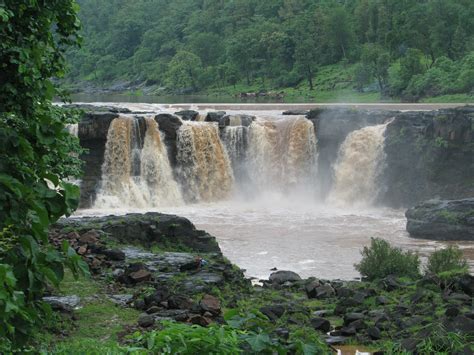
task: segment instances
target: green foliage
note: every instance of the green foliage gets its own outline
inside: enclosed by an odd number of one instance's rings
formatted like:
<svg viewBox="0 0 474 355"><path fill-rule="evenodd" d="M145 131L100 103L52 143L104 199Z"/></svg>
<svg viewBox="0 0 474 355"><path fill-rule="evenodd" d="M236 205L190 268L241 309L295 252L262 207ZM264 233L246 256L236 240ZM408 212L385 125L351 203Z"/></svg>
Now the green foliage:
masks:
<svg viewBox="0 0 474 355"><path fill-rule="evenodd" d="M434 275L441 276L446 275L450 273L458 273L462 274L468 272L468 265L466 260L463 256L462 251L456 246L451 245L446 248L437 250L430 255L426 267L426 272Z"/></svg>
<svg viewBox="0 0 474 355"><path fill-rule="evenodd" d="M67 46L78 42L79 23L76 16L77 6L73 0L56 0L45 2L22 0L16 1L8 0L0 3L0 75L2 83L0 87L0 174L0 251L0 282L2 289L0 296L0 352L7 351L9 347L24 346L34 329L50 311L40 300L46 285L58 286L63 276L63 265L67 265L76 273L87 274L87 267L66 242L60 252L49 246L47 232L49 225L63 215L69 215L77 208L79 188L64 180L79 173L79 161L75 152L79 151L79 142L66 131L65 124L76 122L77 115L52 105L51 101L55 95L59 94L50 78L64 75L64 54Z"/></svg>
<svg viewBox="0 0 474 355"><path fill-rule="evenodd" d="M390 275L413 277L419 276L419 271L420 261L417 254L415 254L409 251L405 252L399 248L393 247L385 240L377 238L372 238L370 247L364 247L362 253L362 259L360 263L355 265L356 270L363 276L370 280L380 279Z"/></svg>
<svg viewBox="0 0 474 355"><path fill-rule="evenodd" d="M72 68L68 82L89 81L99 85L107 85L113 82L147 83L172 92L183 92L184 87L194 91L216 89L231 85L246 84L245 92L257 82L261 89L275 89L283 87L301 87L303 80L310 90L328 90L327 83L319 88L316 83L321 68L339 63L344 65L358 63L356 75L347 80L357 89L376 83L382 93L415 99L440 94L468 93L472 91L474 80L472 53L474 49L474 3L468 0L404 1L357 0L351 1L289 0L261 1L242 0L238 1L157 0L115 1L80 0L85 42L83 49L71 51L68 56ZM191 58L197 66L198 75L195 84L176 62L178 58L185 63ZM444 57L454 64L438 68ZM183 51L198 57L199 61L190 55L174 57ZM334 80L329 85L336 86L341 82Z"/></svg>
<svg viewBox="0 0 474 355"><path fill-rule="evenodd" d="M131 339L138 345L131 348L131 350L146 350L154 353L167 354L187 354L191 355L198 354L236 354L241 353L239 346L239 338L243 333L228 326L222 326L212 325L206 328L195 325L192 326L180 323L168 322L163 322L164 329L157 331L152 331L144 334L136 333Z"/></svg>
<svg viewBox="0 0 474 355"><path fill-rule="evenodd" d="M207 327L162 321L163 329L144 333L136 333L131 336L132 345L125 350L132 352L149 351L162 354L246 354L271 354L276 353L283 354L290 353L310 355L328 353L327 347L317 336L313 330L300 329L292 333L286 344L280 342L268 333L269 321L262 318L259 322L260 326L253 323L254 319L265 316L256 316L253 312L246 316L239 316L231 311L226 317L228 325L211 324ZM229 320L230 315L234 315Z"/></svg>

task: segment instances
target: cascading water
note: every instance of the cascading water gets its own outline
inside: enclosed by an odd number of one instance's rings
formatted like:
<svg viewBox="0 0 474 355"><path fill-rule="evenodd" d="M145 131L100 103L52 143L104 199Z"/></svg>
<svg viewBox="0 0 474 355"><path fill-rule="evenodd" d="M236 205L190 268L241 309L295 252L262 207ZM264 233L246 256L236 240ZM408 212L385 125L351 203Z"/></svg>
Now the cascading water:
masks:
<svg viewBox="0 0 474 355"><path fill-rule="evenodd" d="M178 205L182 203L181 193L173 176L165 148L161 140L157 123L151 118L147 118L143 121L122 116L113 120L108 131L102 174L101 186L95 204L95 208L139 207L137 208L154 207L169 205ZM145 123L146 127L145 139L141 141L140 128L141 121Z"/></svg>
<svg viewBox="0 0 474 355"><path fill-rule="evenodd" d="M214 201L223 199L229 196L232 190L234 181L233 173L228 155L220 139L217 124L212 123L192 122L184 122L177 132L177 174L182 185L187 200L192 202L201 201Z"/></svg>
<svg viewBox="0 0 474 355"><path fill-rule="evenodd" d="M346 206L348 205L369 206L375 202L379 189L379 185L377 179L381 172L383 167L384 157L384 133L389 122L384 124L366 127L353 132L348 135L341 146L338 154L338 158L334 167L334 180L333 187L329 195L328 200L331 204Z"/></svg>
<svg viewBox="0 0 474 355"><path fill-rule="evenodd" d="M246 163L247 157L248 142L249 128L242 126L228 126L223 130L222 137L223 141L232 165L234 177L235 177L236 183L244 183L247 179Z"/></svg>
<svg viewBox="0 0 474 355"><path fill-rule="evenodd" d="M317 143L313 124L305 118L295 118L271 122L259 120L250 125L248 149L248 172L251 181L261 189L275 189L281 191L295 190L305 184L305 189L311 189L314 183L317 155Z"/></svg>

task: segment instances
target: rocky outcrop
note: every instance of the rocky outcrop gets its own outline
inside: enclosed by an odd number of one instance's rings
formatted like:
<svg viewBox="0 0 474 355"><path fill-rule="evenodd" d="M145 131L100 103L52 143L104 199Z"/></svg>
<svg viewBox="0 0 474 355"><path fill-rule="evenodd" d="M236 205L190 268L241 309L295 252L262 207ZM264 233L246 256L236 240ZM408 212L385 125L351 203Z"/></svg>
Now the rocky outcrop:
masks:
<svg viewBox="0 0 474 355"><path fill-rule="evenodd" d="M386 190L380 196L383 203L394 207L411 206L421 201L437 197L447 199L456 199L474 196L474 186L471 181L474 169L474 106L426 112L402 112L398 114L393 122L387 126L385 145L386 162L384 172L380 180Z"/></svg>
<svg viewBox="0 0 474 355"><path fill-rule="evenodd" d="M420 204L410 209L406 212L407 222L407 230L412 237L433 239L440 240L470 240L474 241L474 198L458 200L431 200Z"/></svg>
<svg viewBox="0 0 474 355"><path fill-rule="evenodd" d="M167 148L170 163L173 167L176 165L177 143L176 144L177 136L177 132L183 123L180 118L171 114L159 114L155 116L155 120L158 124L160 131L164 133L164 142Z"/></svg>
<svg viewBox="0 0 474 355"><path fill-rule="evenodd" d="M474 106L432 111L412 111L408 112L346 109L334 108L311 110L306 117L314 122L318 143L319 159L318 163L319 179L323 193L330 190L333 177L333 166L336 160L340 146L351 132L367 126L381 124L391 120L385 132L385 143L384 147L385 159L383 170L379 179L380 188L378 200L381 204L397 207L411 206L421 201L436 197L445 198L462 198L474 196L474 186L472 182L472 171L474 171Z"/></svg>
<svg viewBox="0 0 474 355"><path fill-rule="evenodd" d="M179 116L184 120L194 121L198 118L199 114L197 111L191 110L182 110L174 113Z"/></svg>
<svg viewBox="0 0 474 355"><path fill-rule="evenodd" d="M83 174L81 184L81 193L80 208L90 207L95 199L97 190L101 176L101 169L104 159L105 147L107 139L107 134L110 124L115 118L119 117L119 113L107 112L89 112L84 115L81 121L78 125L78 136L82 148L86 148L80 157L84 162Z"/></svg>
<svg viewBox="0 0 474 355"><path fill-rule="evenodd" d="M186 218L177 216L151 212L144 214L129 214L122 216L88 217L73 219L61 219L54 227L64 230L65 228L76 231L80 234L84 231L94 229L103 231L111 238L117 242L129 244L136 244L148 246L155 245L170 246L189 248L199 252L221 252L215 238L203 231L197 230L191 222Z"/></svg>

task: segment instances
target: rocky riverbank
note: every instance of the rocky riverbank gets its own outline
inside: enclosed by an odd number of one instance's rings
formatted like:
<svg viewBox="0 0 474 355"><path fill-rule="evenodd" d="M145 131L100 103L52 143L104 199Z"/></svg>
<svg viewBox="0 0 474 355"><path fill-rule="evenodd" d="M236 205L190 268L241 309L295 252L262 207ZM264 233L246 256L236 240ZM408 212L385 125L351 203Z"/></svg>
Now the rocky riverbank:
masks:
<svg viewBox="0 0 474 355"><path fill-rule="evenodd" d="M76 325L62 328L61 342L76 341L78 336L94 342L94 330L85 338L83 328L85 324L104 336L104 328L111 318L126 319L120 327L110 328L108 338L116 339L124 347L137 343L136 331L145 335L153 329L166 329L166 321L210 327L215 325L254 334L261 343L256 344L254 339L244 344L248 353L259 353L258 349L284 349L286 353L303 353L297 347L306 344L309 353L328 353L344 344L354 344L372 351L387 351L390 347L415 351L429 339L433 342L456 334L457 339L462 342L461 348L469 353L469 342L474 339L474 312L472 301L474 294L474 277L467 275L456 277L450 285L442 284L435 278L410 279L390 276L374 282L333 280L303 279L291 271L273 271L267 280L262 280L254 287L244 276L243 272L224 258L212 236L198 230L185 218L154 213L149 214L61 220L50 232L50 238L55 245L61 245L65 239L88 264L93 274L92 281L81 281L65 295L54 291L47 300L56 309L72 315L69 322ZM97 324L91 324L83 317L95 317Z"/></svg>

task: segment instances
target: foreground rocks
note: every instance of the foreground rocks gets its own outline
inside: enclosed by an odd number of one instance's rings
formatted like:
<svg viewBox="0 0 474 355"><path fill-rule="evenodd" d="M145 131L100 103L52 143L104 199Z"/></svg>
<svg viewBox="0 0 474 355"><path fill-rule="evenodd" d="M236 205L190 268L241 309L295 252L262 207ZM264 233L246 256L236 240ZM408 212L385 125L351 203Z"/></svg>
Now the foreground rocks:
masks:
<svg viewBox="0 0 474 355"><path fill-rule="evenodd" d="M90 266L95 281L101 294L62 297L54 294L45 299L56 310L74 316L78 307L87 307L88 300L93 299L135 312L136 317L123 334L163 328L162 321L174 321L206 327L212 324L231 324L245 330L257 325L279 343L286 344L293 335L304 332L324 339L327 344L365 344L375 349L389 341L394 341L408 351L415 351L417 346L423 339L445 337L448 331L457 333L467 343L474 340L474 312L472 301L474 294L474 276L468 275L457 276L447 283L428 277L412 280L391 276L372 282L334 280L304 279L294 272L282 270L271 273L268 280L260 280L260 284L252 287L241 271L223 257L213 237L195 229L188 220L175 216L152 213L105 217L62 220L50 231L50 240L59 248L65 239ZM198 241L204 236L207 242Z"/></svg>
<svg viewBox="0 0 474 355"><path fill-rule="evenodd" d="M470 240L474 241L474 198L458 200L432 200L424 202L406 211L407 223L407 230L412 237L440 240Z"/></svg>

